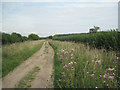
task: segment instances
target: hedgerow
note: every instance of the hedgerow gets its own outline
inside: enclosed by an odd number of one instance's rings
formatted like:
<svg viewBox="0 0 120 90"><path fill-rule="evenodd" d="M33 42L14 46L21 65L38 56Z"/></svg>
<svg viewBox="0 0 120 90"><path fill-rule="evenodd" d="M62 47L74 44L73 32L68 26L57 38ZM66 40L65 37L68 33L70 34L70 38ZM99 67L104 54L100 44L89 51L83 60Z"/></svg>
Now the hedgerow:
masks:
<svg viewBox="0 0 120 90"><path fill-rule="evenodd" d="M2 44L9 44L17 42L22 42L28 40L28 38L24 36L19 35L21 34L15 33L10 34L4 33L2 33Z"/></svg>
<svg viewBox="0 0 120 90"><path fill-rule="evenodd" d="M12 34L4 33L2 33L2 44L9 44L17 42L21 42L29 40L39 40L40 39L38 35L34 34L30 34L28 37L24 36L21 35L21 34L13 32Z"/></svg>

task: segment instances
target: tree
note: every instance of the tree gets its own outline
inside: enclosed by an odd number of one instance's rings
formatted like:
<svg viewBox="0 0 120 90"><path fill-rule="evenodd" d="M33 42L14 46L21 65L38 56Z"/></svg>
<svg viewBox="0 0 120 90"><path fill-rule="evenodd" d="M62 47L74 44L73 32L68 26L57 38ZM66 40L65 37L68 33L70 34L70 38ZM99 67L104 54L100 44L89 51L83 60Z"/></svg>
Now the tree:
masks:
<svg viewBox="0 0 120 90"><path fill-rule="evenodd" d="M26 36L22 36L22 40L25 41L29 40L28 39Z"/></svg>
<svg viewBox="0 0 120 90"><path fill-rule="evenodd" d="M12 43L17 42L21 42L22 40L23 42L22 37L20 34L16 33L12 33L11 35Z"/></svg>
<svg viewBox="0 0 120 90"><path fill-rule="evenodd" d="M47 38L51 39L54 37L50 36Z"/></svg>
<svg viewBox="0 0 120 90"><path fill-rule="evenodd" d="M2 34L2 38L0 35L0 42L2 39L2 44L9 44L17 42L22 42L28 40L28 38L19 34L20 33L15 33L15 32L11 34L3 33ZM0 33L1 35L1 31Z"/></svg>
<svg viewBox="0 0 120 90"><path fill-rule="evenodd" d="M94 26L94 28L92 28L88 31L91 33L95 33L99 31L98 30L101 28L99 27Z"/></svg>
<svg viewBox="0 0 120 90"><path fill-rule="evenodd" d="M12 43L11 35L6 33L2 33L2 44L5 44Z"/></svg>
<svg viewBox="0 0 120 90"><path fill-rule="evenodd" d="M31 40L39 40L40 39L38 35L34 34L31 34L27 37Z"/></svg>

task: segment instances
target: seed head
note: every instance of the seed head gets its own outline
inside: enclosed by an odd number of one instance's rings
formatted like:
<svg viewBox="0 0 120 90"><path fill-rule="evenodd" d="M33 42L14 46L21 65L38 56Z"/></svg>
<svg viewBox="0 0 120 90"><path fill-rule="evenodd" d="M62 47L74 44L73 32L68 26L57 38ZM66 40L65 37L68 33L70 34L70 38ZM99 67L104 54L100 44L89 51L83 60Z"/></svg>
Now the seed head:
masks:
<svg viewBox="0 0 120 90"><path fill-rule="evenodd" d="M114 80L114 76L109 76L109 78L108 76L109 80Z"/></svg>
<svg viewBox="0 0 120 90"><path fill-rule="evenodd" d="M91 77L94 77L94 74L91 74Z"/></svg>
<svg viewBox="0 0 120 90"><path fill-rule="evenodd" d="M120 57L117 57L117 61L119 58Z"/></svg>

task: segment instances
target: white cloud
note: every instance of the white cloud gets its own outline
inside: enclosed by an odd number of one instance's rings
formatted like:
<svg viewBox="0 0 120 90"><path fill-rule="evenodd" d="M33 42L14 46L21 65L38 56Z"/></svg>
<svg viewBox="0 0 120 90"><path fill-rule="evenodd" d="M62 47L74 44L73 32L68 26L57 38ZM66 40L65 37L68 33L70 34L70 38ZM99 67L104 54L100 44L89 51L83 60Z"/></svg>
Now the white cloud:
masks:
<svg viewBox="0 0 120 90"><path fill-rule="evenodd" d="M26 0L2 0L2 2L118 2L120 0L28 0L30 1Z"/></svg>
<svg viewBox="0 0 120 90"><path fill-rule="evenodd" d="M100 7L91 7L88 5L93 5L93 4L97 5L97 3L90 3L92 4L85 3L58 3L60 4L56 3L4 3L3 16L3 31L10 32L8 33L14 32L12 31L18 32L24 35L27 35L31 33L32 32L36 33L41 36L54 35L52 34L61 33L70 33L75 32L73 33L80 32L78 33L88 32L89 28L95 25L98 26L100 26L102 30L106 30L112 28L117 28L117 7L115 2L114 4L108 3L105 4L109 5L103 8L102 7L104 6L105 6L102 2L101 4L102 8L98 5ZM83 5L82 7L79 5ZM89 7L84 7L87 6Z"/></svg>
<svg viewBox="0 0 120 90"><path fill-rule="evenodd" d="M0 3L0 33L2 30L2 3Z"/></svg>

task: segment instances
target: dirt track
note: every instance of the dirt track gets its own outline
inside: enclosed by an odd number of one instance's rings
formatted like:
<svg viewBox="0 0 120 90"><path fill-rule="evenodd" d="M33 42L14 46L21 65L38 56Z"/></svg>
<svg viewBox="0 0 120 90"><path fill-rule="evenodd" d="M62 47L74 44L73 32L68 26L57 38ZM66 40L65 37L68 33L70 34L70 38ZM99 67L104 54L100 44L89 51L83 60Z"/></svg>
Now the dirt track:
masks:
<svg viewBox="0 0 120 90"><path fill-rule="evenodd" d="M35 67L39 67L40 69L40 70L37 74L35 78L31 83L32 87L31 85L31 88L52 88L53 86L53 74L52 76L53 70L53 66L54 52L52 48L49 44L48 42L45 42L40 50L33 55L27 60L25 61L19 66L3 78L2 87L5 88L15 88L15 84L16 86L22 78L26 75Z"/></svg>

